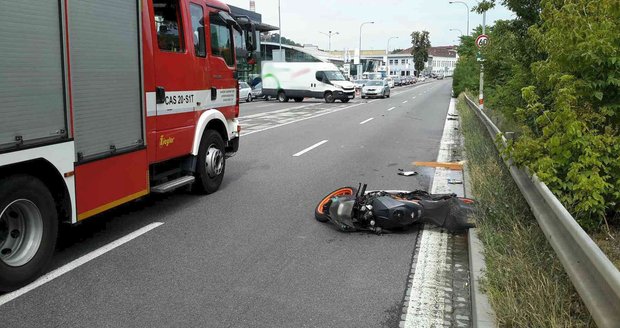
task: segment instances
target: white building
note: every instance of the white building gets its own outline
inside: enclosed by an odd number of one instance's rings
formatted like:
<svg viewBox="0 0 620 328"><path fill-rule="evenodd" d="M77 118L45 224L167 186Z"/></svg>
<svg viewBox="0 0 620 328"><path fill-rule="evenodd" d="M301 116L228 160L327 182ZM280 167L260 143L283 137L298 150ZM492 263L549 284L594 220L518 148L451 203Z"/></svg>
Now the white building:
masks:
<svg viewBox="0 0 620 328"><path fill-rule="evenodd" d="M432 73L439 75L452 76L458 59L458 55L454 46L442 46L438 47L431 47L429 50L429 56L428 65L426 69Z"/></svg>
<svg viewBox="0 0 620 328"><path fill-rule="evenodd" d="M436 47L432 47L428 49L429 56L428 61L425 63L424 74L429 74L433 73L439 75L452 76L458 59L458 55L454 46L440 46ZM411 64L409 66L412 73L414 70L413 57L411 54L411 47L395 54L389 56L405 56L409 59ZM402 60L397 60L395 59L394 64L397 61L400 66L396 66L397 69L402 69Z"/></svg>

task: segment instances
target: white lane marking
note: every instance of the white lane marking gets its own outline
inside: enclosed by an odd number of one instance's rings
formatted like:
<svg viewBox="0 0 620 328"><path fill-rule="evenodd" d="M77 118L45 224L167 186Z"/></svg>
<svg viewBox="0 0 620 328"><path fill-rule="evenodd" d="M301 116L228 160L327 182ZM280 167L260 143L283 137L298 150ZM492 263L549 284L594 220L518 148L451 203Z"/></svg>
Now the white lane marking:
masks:
<svg viewBox="0 0 620 328"><path fill-rule="evenodd" d="M0 296L0 306L1 306L37 288L92 260L138 237L163 224L162 222L156 222L150 224L127 235L104 246L68 263L67 264L44 275L33 282L15 291Z"/></svg>
<svg viewBox="0 0 620 328"><path fill-rule="evenodd" d="M401 102L404 104L408 102L406 99L405 101Z"/></svg>
<svg viewBox="0 0 620 328"><path fill-rule="evenodd" d="M248 118L253 118L265 116L268 116L272 114L275 114L284 112L297 109L316 107L322 103L314 103L312 104L308 104L300 106L292 107L288 107L283 109L275 110L267 112L260 113L248 115L243 115L239 118L243 119ZM274 103L274 105L276 104L278 103Z"/></svg>
<svg viewBox="0 0 620 328"><path fill-rule="evenodd" d="M413 96L412 99L416 99L416 96Z"/></svg>
<svg viewBox="0 0 620 328"><path fill-rule="evenodd" d="M450 267L447 262L448 250L448 234L435 227L425 225L422 234L416 263L412 264L413 277L411 281L411 286L407 293L409 297L406 309L404 328L443 326L445 309L445 299L451 292L445 291L443 287L450 274ZM446 118L439 153L437 157L437 162L445 162L449 160L451 148L443 146L453 141L457 133L454 129L454 124L459 124ZM436 168L430 193L446 193L448 170L444 168ZM455 113L455 99L451 99L448 113Z"/></svg>
<svg viewBox="0 0 620 328"><path fill-rule="evenodd" d="M370 118L368 119L363 121L358 124L362 125L374 119L375 118Z"/></svg>
<svg viewBox="0 0 620 328"><path fill-rule="evenodd" d="M324 140L322 141L317 143L297 153L292 156L294 157L298 157L304 154L305 153L310 151L318 147L327 142L328 142L328 140Z"/></svg>
<svg viewBox="0 0 620 328"><path fill-rule="evenodd" d="M273 106L275 104L264 104L266 105L261 105L255 107L257 108L261 108Z"/></svg>
<svg viewBox="0 0 620 328"><path fill-rule="evenodd" d="M314 118L341 111L347 109L359 106L365 104L363 103L358 103L347 107L343 107L335 110L329 111L324 112L316 115L295 120L279 124L273 126L267 127L263 129L252 131L246 133L242 132L240 136L246 136L252 134L269 130L287 125Z"/></svg>
<svg viewBox="0 0 620 328"><path fill-rule="evenodd" d="M394 107L390 107L392 108L387 109L387 111L391 111L396 108Z"/></svg>

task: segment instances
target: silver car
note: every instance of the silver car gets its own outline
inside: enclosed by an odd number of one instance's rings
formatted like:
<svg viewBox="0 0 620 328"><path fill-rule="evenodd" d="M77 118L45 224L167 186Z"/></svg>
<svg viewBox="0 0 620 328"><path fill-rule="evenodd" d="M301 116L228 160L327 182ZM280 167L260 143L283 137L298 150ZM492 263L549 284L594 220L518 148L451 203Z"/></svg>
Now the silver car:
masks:
<svg viewBox="0 0 620 328"><path fill-rule="evenodd" d="M249 85L245 82L239 82L239 96L240 100L245 99L247 103L253 101L254 97L253 98L252 90Z"/></svg>
<svg viewBox="0 0 620 328"><path fill-rule="evenodd" d="M383 80L372 80L368 81L362 89L361 95L362 99L373 97L390 98L390 87L386 79Z"/></svg>

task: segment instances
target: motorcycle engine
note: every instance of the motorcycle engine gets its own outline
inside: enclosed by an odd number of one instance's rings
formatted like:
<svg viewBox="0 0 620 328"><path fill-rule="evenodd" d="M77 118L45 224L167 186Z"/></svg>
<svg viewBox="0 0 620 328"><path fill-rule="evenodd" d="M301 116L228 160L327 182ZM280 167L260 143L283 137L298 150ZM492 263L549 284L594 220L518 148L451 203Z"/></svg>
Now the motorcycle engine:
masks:
<svg viewBox="0 0 620 328"><path fill-rule="evenodd" d="M412 224L419 220L421 214L422 208L419 204L409 201L403 201L395 199L389 196L380 196L375 198L371 201L373 217L376 226L387 229L401 228Z"/></svg>

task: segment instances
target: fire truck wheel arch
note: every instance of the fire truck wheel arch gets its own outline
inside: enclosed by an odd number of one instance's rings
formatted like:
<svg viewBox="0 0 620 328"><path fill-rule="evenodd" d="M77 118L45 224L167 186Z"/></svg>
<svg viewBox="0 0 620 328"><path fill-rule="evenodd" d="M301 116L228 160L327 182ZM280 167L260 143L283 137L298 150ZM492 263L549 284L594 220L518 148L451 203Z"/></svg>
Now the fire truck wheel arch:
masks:
<svg viewBox="0 0 620 328"><path fill-rule="evenodd" d="M17 174L0 179L0 291L10 291L29 283L37 277L45 270L51 259L55 247L58 229L57 213L52 195L43 182L32 176L24 174Z"/></svg>
<svg viewBox="0 0 620 328"><path fill-rule="evenodd" d="M222 138L225 143L231 139L232 133L237 130L235 125L233 128L236 128L233 130L226 123L226 119L223 114L219 111L214 109L210 109L202 113L197 123L195 132L192 150L192 155L197 156L199 152L200 145L207 125L211 126L215 125L212 123L218 122L215 126L222 130L217 132L223 133ZM234 123L236 125L236 119Z"/></svg>

